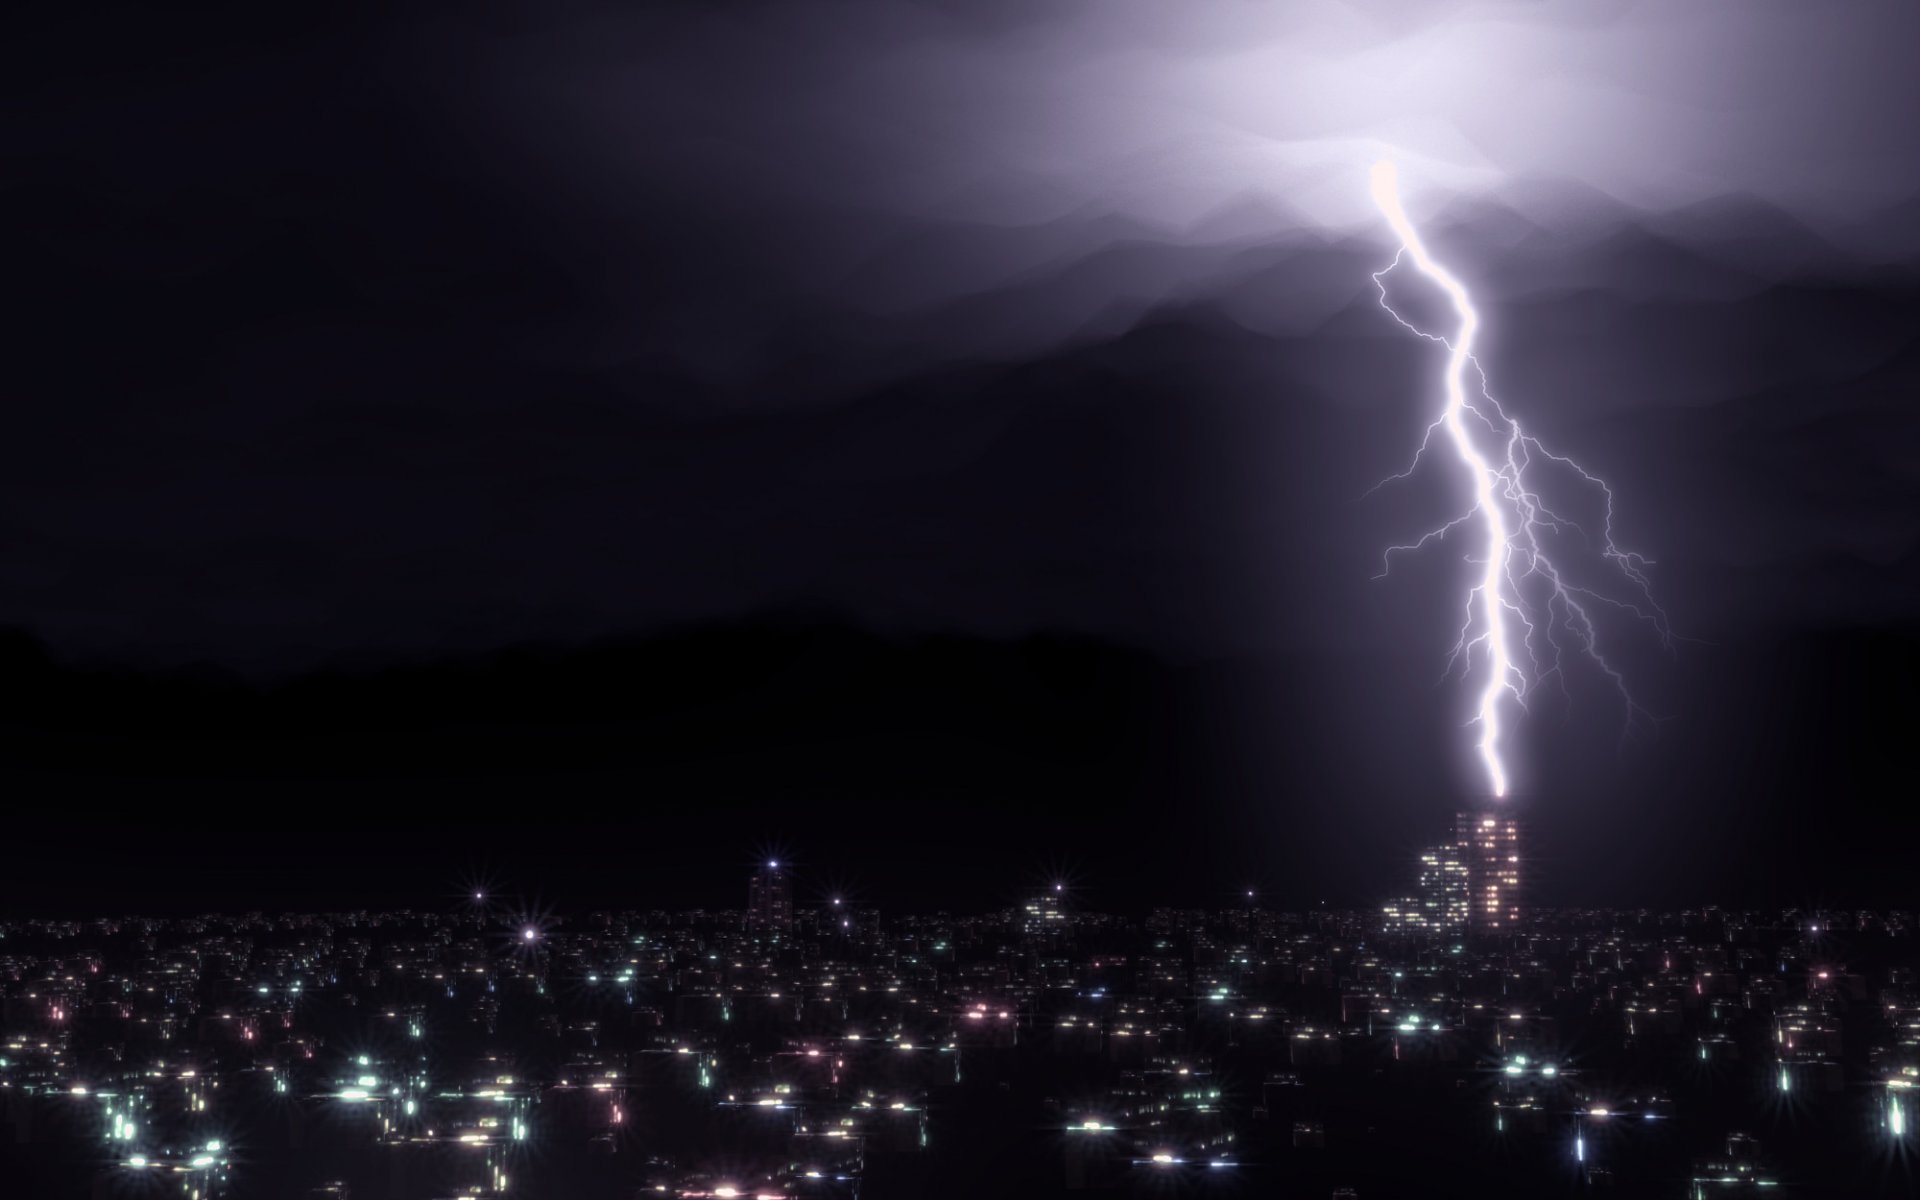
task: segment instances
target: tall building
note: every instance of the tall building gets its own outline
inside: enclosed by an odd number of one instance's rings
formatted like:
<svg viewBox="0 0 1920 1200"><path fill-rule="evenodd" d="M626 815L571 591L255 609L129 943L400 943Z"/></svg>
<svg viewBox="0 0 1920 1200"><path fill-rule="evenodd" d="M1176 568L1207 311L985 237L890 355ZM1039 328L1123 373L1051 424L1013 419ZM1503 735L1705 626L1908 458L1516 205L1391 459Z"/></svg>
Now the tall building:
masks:
<svg viewBox="0 0 1920 1200"><path fill-rule="evenodd" d="M1446 933L1463 932L1469 922L1471 888L1467 859L1458 845L1444 845L1421 852L1418 882L1418 896L1422 911L1430 927Z"/></svg>
<svg viewBox="0 0 1920 1200"><path fill-rule="evenodd" d="M1465 931L1470 911L1471 889L1466 855L1458 845L1443 845L1422 851L1419 856L1416 890L1413 895L1388 902L1383 911L1386 928L1391 932L1407 934L1424 932L1445 935L1456 935Z"/></svg>
<svg viewBox="0 0 1920 1200"><path fill-rule="evenodd" d="M1024 905L1021 920L1021 931L1026 938L1033 939L1055 936L1062 931L1066 915L1064 909L1064 885L1056 883L1049 890L1029 899Z"/></svg>
<svg viewBox="0 0 1920 1200"><path fill-rule="evenodd" d="M747 918L749 930L784 934L791 932L794 918L791 879L787 868L776 860L769 860L756 869L750 880Z"/></svg>
<svg viewBox="0 0 1920 1200"><path fill-rule="evenodd" d="M1469 901L1467 914L1469 927L1476 932L1500 932L1511 928L1519 920L1521 895L1520 834L1516 817L1464 812L1456 814L1456 848L1465 861Z"/></svg>

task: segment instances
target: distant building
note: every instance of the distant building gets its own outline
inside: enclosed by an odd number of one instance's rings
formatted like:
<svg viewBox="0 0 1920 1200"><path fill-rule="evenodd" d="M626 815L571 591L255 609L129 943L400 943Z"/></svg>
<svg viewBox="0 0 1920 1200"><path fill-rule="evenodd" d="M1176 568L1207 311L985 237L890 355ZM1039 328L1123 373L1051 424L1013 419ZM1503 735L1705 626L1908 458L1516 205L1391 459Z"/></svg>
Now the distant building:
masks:
<svg viewBox="0 0 1920 1200"><path fill-rule="evenodd" d="M1425 931L1425 921L1418 897L1408 896L1387 901L1382 910L1383 925L1386 932L1394 934L1411 934Z"/></svg>
<svg viewBox="0 0 1920 1200"><path fill-rule="evenodd" d="M784 934L792 932L794 920L791 879L788 869L778 860L769 860L756 869L750 880L747 919L749 929L758 932Z"/></svg>
<svg viewBox="0 0 1920 1200"><path fill-rule="evenodd" d="M1420 856L1417 896L1427 927L1443 933L1459 933L1467 927L1470 909L1471 885L1467 857L1458 845L1445 845L1424 851Z"/></svg>
<svg viewBox="0 0 1920 1200"><path fill-rule="evenodd" d="M1063 907L1064 885L1055 883L1050 889L1030 899L1025 903L1021 916L1021 929L1024 936L1029 939L1052 937L1060 933L1064 927L1066 914Z"/></svg>
<svg viewBox="0 0 1920 1200"><path fill-rule="evenodd" d="M1427 933L1449 936L1464 932L1468 923L1471 901L1471 886L1467 855L1460 846L1450 844L1424 850L1419 854L1416 891L1413 895L1389 901L1383 908L1384 923L1388 932L1404 934Z"/></svg>
<svg viewBox="0 0 1920 1200"><path fill-rule="evenodd" d="M1485 812L1461 812L1456 817L1455 849L1464 860L1468 893L1467 923L1474 932L1498 932L1514 927L1520 916L1522 875L1519 820Z"/></svg>
<svg viewBox="0 0 1920 1200"><path fill-rule="evenodd" d="M1695 1162L1689 1192L1690 1200L1706 1200L1725 1195L1769 1195L1780 1183L1761 1153L1759 1143L1750 1135L1734 1131L1727 1136L1725 1154L1714 1159Z"/></svg>

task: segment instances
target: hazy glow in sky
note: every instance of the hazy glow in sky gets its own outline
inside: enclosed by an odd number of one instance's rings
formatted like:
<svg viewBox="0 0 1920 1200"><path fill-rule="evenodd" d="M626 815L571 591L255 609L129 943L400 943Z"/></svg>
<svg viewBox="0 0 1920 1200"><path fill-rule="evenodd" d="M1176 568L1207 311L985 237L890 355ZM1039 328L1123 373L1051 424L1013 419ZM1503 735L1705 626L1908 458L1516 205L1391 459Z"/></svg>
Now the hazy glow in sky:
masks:
<svg viewBox="0 0 1920 1200"><path fill-rule="evenodd" d="M583 0L559 6L380 5L335 34L209 14L89 22L56 8L20 39L22 101L5 118L21 182L3 195L10 227L36 231L10 272L35 303L10 366L19 420L3 509L14 517L0 619L103 654L307 660L343 647L511 644L813 603L889 626L1011 633L1060 627L1198 653L1348 640L1425 652L1428 582L1372 587L1376 549L1447 501L1413 491L1327 509L1397 467L1431 367L1373 304L1369 277L1394 249L1366 194L1370 163L1397 160L1408 214L1488 315L1478 351L1526 426L1620 487L1623 534L1660 561L1661 593L1690 630L1731 609L1761 628L1787 614L1912 612L1906 430L1912 317L1901 289L1836 300L1776 283L1915 260L1920 161L1908 148L1920 102L1920 7L1907 0L1509 0L830 0L699 5ZM1746 195L1783 207L1839 244L1823 245L1765 203L1712 204L1676 214L1621 209Z"/></svg>
<svg viewBox="0 0 1920 1200"><path fill-rule="evenodd" d="M605 73L569 79L560 100L578 121L628 124L627 147L648 154L688 152L727 172L768 173L820 199L1008 222L1048 219L1094 205L1177 226L1251 191L1281 197L1310 223L1358 225L1371 216L1353 177L1384 151L1400 160L1411 191L1486 192L1532 176L1575 180L1642 207L1665 207L1739 191L1761 196L1817 221L1861 215L1910 195L1920 182L1920 157L1909 153L1910 117L1920 110L1920 77L1908 61L1920 38L1920 7L1891 0L1814 4L1788 0L1599 0L1595 2L1368 0L1169 5L1157 0L1055 0L1043 6L858 2L837 9L810 6L717 15L675 42L676 62L650 63L642 27L600 32L614 49L595 56ZM685 103L695 87L711 98L714 64L740 75L741 93L720 105ZM633 123L659 126L660 137L633 138ZM812 168L796 175L786 155L803 153Z"/></svg>

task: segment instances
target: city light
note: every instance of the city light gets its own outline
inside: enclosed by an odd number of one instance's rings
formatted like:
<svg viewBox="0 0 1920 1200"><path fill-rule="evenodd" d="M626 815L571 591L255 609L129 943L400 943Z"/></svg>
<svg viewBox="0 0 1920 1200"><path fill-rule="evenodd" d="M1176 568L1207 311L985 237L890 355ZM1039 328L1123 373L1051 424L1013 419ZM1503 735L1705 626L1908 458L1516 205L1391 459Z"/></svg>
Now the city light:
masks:
<svg viewBox="0 0 1920 1200"><path fill-rule="evenodd" d="M228 1129L252 1127L259 1101L297 1095L336 1101L333 1144L458 1150L485 1195L500 1195L512 1160L519 1195L543 1195L576 1146L626 1154L649 1175L628 1193L718 1199L711 1161L672 1165L666 1139L685 1129L724 1133L750 1112L768 1136L818 1150L761 1169L730 1158L721 1177L739 1200L850 1195L869 1157L925 1150L953 1118L935 1090L959 1082L1005 1089L1034 1112L1058 1084L1023 1093L1050 1056L1072 1056L1077 1084L1055 1126L1073 1170L1091 1188L1112 1188L1120 1172L1168 1183L1272 1167L1280 1150L1250 1112L1296 1113L1317 1087L1374 1079L1407 1086L1400 1104L1447 1130L1449 1107L1480 1094L1531 1195L1552 1190L1534 1166L1570 1149L1583 1177L1639 1169L1654 1121L1693 1141L1698 1120L1686 1051L1675 1079L1638 1081L1645 1021L1663 1019L1676 1045L1706 1047L1752 1017L1738 998L1771 987L1776 1057L1726 1056L1726 1069L1771 1091L1874 1069L1873 1133L1897 1151L1911 1143L1909 1097L1920 1084L1920 1000L1902 964L1882 966L1857 1059L1837 1056L1857 1011L1823 988L1801 920L1727 910L1712 919L1604 910L1540 910L1523 924L1528 966L1516 976L1515 942L1432 928L1374 942L1372 912L1250 913L1232 892L1220 911L1154 910L1131 923L1093 912L1036 937L1027 904L1049 912L1050 883L1006 910L876 917L856 946L833 936L827 899L789 913L791 946L729 912L657 913L585 921L537 957L519 952L519 939L485 939L468 917L360 915L291 919L287 937L263 937L272 965L236 957L256 916L169 929L153 954L117 939L106 955L79 945L31 962L11 989L60 988L75 1022L54 1039L40 1003L41 1027L0 1033L0 1089L91 1116L111 1167L130 1180L167 1174L212 1200L233 1200ZM191 1053L166 1039L113 1041L119 1059L90 1043L131 995L135 1012L163 1014L191 997L209 1037L242 1048L236 1026L271 1030L284 1062ZM533 1033L411 1041L406 1034L449 986L478 1021ZM1691 1177L1773 1186L1766 1158L1744 1134ZM1495 843L1488 860L1508 869L1509 816L1457 815L1458 835ZM635 1020L590 979L631 978L636 994L680 998ZM310 1013L289 1011L279 984L262 997L254 980L300 970L317 1002ZM771 1016L780 1039L758 1054L740 1052L738 1011ZM1311 1020L1291 1002L1302 979L1342 1000ZM386 1032L338 1051L342 1008ZM1818 1124L1788 1130L1798 1162L1820 1162ZM246 1168L281 1169L284 1151L249 1139ZM99 1002L69 972L96 954L101 962ZM1324 1149L1330 1130L1295 1121L1293 1147ZM1709 1110L1717 1123L1754 1097L1740 1086ZM1584 1091L1565 1047L1579 1047L1578 1071L1609 1083L1602 1099ZM624 1105L636 1086L653 1097L646 1121ZM1861 915L1861 922L1902 932L1910 917ZM528 1156L533 1111L542 1113L541 1154ZM950 1125L961 1154L972 1136L964 1120ZM208 964L203 985L184 982L192 963ZM1092 1054L1117 1068L1078 1075ZM1698 982L1716 998L1682 1005ZM1811 990L1781 992L1782 975ZM77 1083L71 1061L94 1063Z"/></svg>

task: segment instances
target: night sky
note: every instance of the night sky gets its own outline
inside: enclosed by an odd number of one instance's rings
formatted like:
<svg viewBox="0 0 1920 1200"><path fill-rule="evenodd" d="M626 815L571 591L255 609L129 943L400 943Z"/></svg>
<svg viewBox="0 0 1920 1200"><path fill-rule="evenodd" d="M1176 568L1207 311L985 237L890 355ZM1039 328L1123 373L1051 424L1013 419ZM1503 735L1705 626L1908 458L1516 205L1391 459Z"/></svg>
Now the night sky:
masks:
<svg viewBox="0 0 1920 1200"><path fill-rule="evenodd" d="M1604 676L1571 668L1516 725L1516 810L1531 824L1540 902L1914 904L1911 757L1920 673L1920 74L1920 12L1904 2L1146 4L1143 0L554 3L33 7L0 45L7 414L0 461L0 753L11 818L0 908L15 913L447 904L474 878L557 907L740 905L752 860L786 854L804 881L887 907L985 908L1062 874L1091 905L1222 904L1254 886L1279 905L1374 904L1476 795L1467 686L1447 673L1466 550L1446 543L1377 578L1383 549L1453 515L1460 496L1441 470L1370 491L1405 464L1431 412L1439 354L1379 311L1370 278L1394 253L1365 192L1372 160L1397 158L1415 220L1482 302L1487 375L1511 411L1613 486L1618 535L1644 555L1675 640L1609 611L1599 632L1650 718L1629 723Z"/></svg>

